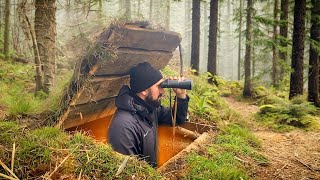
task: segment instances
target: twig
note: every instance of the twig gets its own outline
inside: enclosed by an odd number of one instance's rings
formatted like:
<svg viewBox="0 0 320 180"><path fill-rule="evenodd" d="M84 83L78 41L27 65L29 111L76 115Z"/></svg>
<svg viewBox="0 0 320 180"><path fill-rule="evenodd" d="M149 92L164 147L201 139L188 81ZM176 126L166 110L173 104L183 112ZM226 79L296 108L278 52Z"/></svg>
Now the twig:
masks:
<svg viewBox="0 0 320 180"><path fill-rule="evenodd" d="M82 172L83 171L82 168L79 174L78 179L79 180L81 180Z"/></svg>
<svg viewBox="0 0 320 180"><path fill-rule="evenodd" d="M17 179L20 179L5 165L0 159L0 165L13 176Z"/></svg>
<svg viewBox="0 0 320 180"><path fill-rule="evenodd" d="M11 177L4 174L0 173L0 177L2 177L12 180L18 180L15 178Z"/></svg>
<svg viewBox="0 0 320 180"><path fill-rule="evenodd" d="M285 168L288 164L287 163L284 165L279 169L277 171L274 175L277 176L279 175L281 170Z"/></svg>
<svg viewBox="0 0 320 180"><path fill-rule="evenodd" d="M307 164L300 160L296 157L295 159L303 165L307 167L309 169L314 172L314 169Z"/></svg>
<svg viewBox="0 0 320 180"><path fill-rule="evenodd" d="M131 157L127 156L119 167L117 172L116 175L117 177L120 173L121 175L121 173L124 169L126 165L128 160L128 159Z"/></svg>
<svg viewBox="0 0 320 180"><path fill-rule="evenodd" d="M241 159L239 157L235 156L233 157L243 163L248 163L249 165L249 162Z"/></svg>
<svg viewBox="0 0 320 180"><path fill-rule="evenodd" d="M13 144L12 156L11 163L11 170L13 173L14 166L15 152L16 150L15 145L15 141Z"/></svg>
<svg viewBox="0 0 320 180"><path fill-rule="evenodd" d="M50 179L51 177L58 169L71 155L71 153L66 157L65 157L61 163L57 166L56 167L53 172L52 171L48 177L46 177L46 179Z"/></svg>

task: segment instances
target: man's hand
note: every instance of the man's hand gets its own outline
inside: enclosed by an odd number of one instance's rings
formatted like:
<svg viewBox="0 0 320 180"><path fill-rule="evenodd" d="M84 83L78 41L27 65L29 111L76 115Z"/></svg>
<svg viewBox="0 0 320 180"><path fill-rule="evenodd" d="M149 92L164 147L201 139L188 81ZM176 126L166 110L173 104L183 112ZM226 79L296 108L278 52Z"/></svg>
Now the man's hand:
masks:
<svg viewBox="0 0 320 180"><path fill-rule="evenodd" d="M175 92L177 97L181 99L186 99L187 95L187 93L185 89L175 88L173 88L174 93ZM184 81L184 77L178 77L180 78L175 77L171 78L173 77L169 77L170 80L173 80Z"/></svg>

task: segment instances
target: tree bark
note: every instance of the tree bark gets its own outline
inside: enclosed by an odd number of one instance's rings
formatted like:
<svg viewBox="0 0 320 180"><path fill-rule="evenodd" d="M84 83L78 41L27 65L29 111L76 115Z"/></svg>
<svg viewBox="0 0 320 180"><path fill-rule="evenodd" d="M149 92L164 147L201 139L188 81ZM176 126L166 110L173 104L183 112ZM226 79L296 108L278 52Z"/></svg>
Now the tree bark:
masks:
<svg viewBox="0 0 320 180"><path fill-rule="evenodd" d="M247 0L247 14L246 21L247 19L246 28L246 40L245 59L244 65L245 73L245 80L243 94L244 97L251 97L251 50L252 28L252 20L253 4L253 0Z"/></svg>
<svg viewBox="0 0 320 180"><path fill-rule="evenodd" d="M274 43L272 47L273 56L272 57L272 83L275 88L278 84L278 67L277 52L276 45L275 45L277 42L277 37L278 33L277 30L278 12L278 0L275 0L274 3L274 17L273 34L273 39Z"/></svg>
<svg viewBox="0 0 320 180"><path fill-rule="evenodd" d="M202 34L203 38L203 45L202 52L203 56L202 59L208 59L208 45L209 29L209 23L208 6L207 2L203 2L203 32Z"/></svg>
<svg viewBox="0 0 320 180"><path fill-rule="evenodd" d="M55 16L56 10L56 0L36 0L35 3L36 10L35 11L35 32L37 41L37 45L39 50L40 59L43 64L42 71L43 69L44 77L43 88L44 92L49 93L50 89L54 82L55 66L55 48L56 26L56 20Z"/></svg>
<svg viewBox="0 0 320 180"><path fill-rule="evenodd" d="M306 4L306 0L295 0L294 15L294 24L293 35L292 56L292 61L291 66L292 70L290 80L290 90L289 99L291 99L296 96L298 95L302 95L303 93L303 70L304 42L305 24Z"/></svg>
<svg viewBox="0 0 320 180"><path fill-rule="evenodd" d="M27 0L24 0L19 4L17 9L19 13L20 23L21 27L24 32L25 36L28 40L32 39L32 48L34 56L35 69L36 73L34 77L35 77L35 81L36 85L35 92L36 92L40 91L43 87L42 78L43 80L41 66L41 62L38 48L36 38L35 32L33 29L29 19L27 15L26 9L25 5L26 7Z"/></svg>
<svg viewBox="0 0 320 180"><path fill-rule="evenodd" d="M192 17L192 32L191 57L191 67L196 70L195 74L198 75L199 73L199 59L200 41L200 0L193 0Z"/></svg>
<svg viewBox="0 0 320 180"><path fill-rule="evenodd" d="M241 44L242 38L242 14L243 0L240 0L239 3L239 10L240 12L239 17L240 15L239 19L240 17L239 22L239 30L238 45L238 80L242 79L241 78L241 58L242 42Z"/></svg>
<svg viewBox="0 0 320 180"><path fill-rule="evenodd" d="M286 64L288 61L287 42L284 40L283 39L287 39L288 37L288 8L289 4L288 0L281 0L281 4L280 23L280 34L283 40L280 40L280 44L282 48L283 49L279 51L279 58L282 63L280 64ZM280 79L284 77L285 75L285 69L282 65L281 67L280 74Z"/></svg>
<svg viewBox="0 0 320 180"><path fill-rule="evenodd" d="M9 48L10 44L9 40L10 32L9 33L10 29L10 0L6 0L5 3L5 19L4 24L5 22L4 29L4 54L6 59L9 60L10 56L9 58L9 53L10 49Z"/></svg>
<svg viewBox="0 0 320 180"><path fill-rule="evenodd" d="M208 59L207 70L213 75L217 75L217 38L218 20L218 0L211 0L210 3L210 17L209 32L209 36L208 55ZM213 82L213 78L209 78L209 82Z"/></svg>
<svg viewBox="0 0 320 180"><path fill-rule="evenodd" d="M316 106L320 107L319 92L319 70L320 66L319 63L320 59L319 58L320 54L316 49L315 44L311 42L310 46L309 67L308 89L308 101L313 102ZM319 19L320 15L320 0L312 0L311 19L311 28L310 33L311 41L314 41L320 43L320 23Z"/></svg>

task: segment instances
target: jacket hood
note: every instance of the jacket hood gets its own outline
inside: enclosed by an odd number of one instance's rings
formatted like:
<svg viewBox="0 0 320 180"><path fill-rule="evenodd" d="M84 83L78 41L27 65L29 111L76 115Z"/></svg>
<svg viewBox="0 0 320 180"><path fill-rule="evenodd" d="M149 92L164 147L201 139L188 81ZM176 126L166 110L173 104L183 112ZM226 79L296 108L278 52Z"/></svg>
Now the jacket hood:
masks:
<svg viewBox="0 0 320 180"><path fill-rule="evenodd" d="M141 111L145 111L146 109L146 108L140 105L135 103L134 100L134 99L130 94L131 89L126 85L124 85L120 90L118 95L115 101L116 107L121 109L133 112Z"/></svg>

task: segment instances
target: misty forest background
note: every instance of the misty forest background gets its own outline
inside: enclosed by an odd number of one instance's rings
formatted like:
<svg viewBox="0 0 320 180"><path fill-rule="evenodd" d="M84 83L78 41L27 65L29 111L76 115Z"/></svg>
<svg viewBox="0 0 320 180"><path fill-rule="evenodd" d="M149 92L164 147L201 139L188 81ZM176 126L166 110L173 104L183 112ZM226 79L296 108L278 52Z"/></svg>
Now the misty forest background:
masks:
<svg viewBox="0 0 320 180"><path fill-rule="evenodd" d="M150 21L155 28L164 28L181 34L182 59L186 77L194 79L193 89L187 93L190 97L189 108L190 121L218 127L208 142L183 158L183 173L177 176L187 179L248 179L253 178L280 179L301 179L306 178L319 179L319 112L320 100L319 96L320 20L320 0L172 0L0 0L0 166L0 176L8 179L49 178L69 177L73 179L104 179L136 177L143 179L171 175L173 170L168 173L160 174L143 162L131 159L120 176L116 175L119 165L124 161L124 157L117 154L108 145L96 143L93 139L79 133L71 135L62 130L52 127L57 121L56 116L60 109L61 97L72 77L75 65L91 48L99 34L112 23L125 20L140 21ZM167 76L179 75L179 47L168 66L161 71ZM282 133L299 129L291 135ZM296 150L301 155L296 157ZM4 168L11 163L11 168ZM278 139L284 139L284 143Z"/></svg>
<svg viewBox="0 0 320 180"><path fill-rule="evenodd" d="M54 81L57 68L61 67L80 56L89 46L89 42L113 21L120 19L141 20L146 20L182 34L183 59L185 66L191 67L201 73L208 72L222 77L228 80L245 80L244 96L250 96L252 83L256 83L276 87L287 87L291 98L302 93L304 88L308 88L309 100L319 105L319 1L291 1L287 0L261 1L228 0L220 1L156 1L150 0L122 1L100 1L96 0L86 1L63 1L47 0L39 1L15 0L1 1L1 50L2 60L21 60L25 62L34 64L36 73L37 91L41 89L48 93ZM69 54L70 46L74 46L75 53ZM83 44L76 44L79 40ZM83 41L88 41L86 45Z"/></svg>

